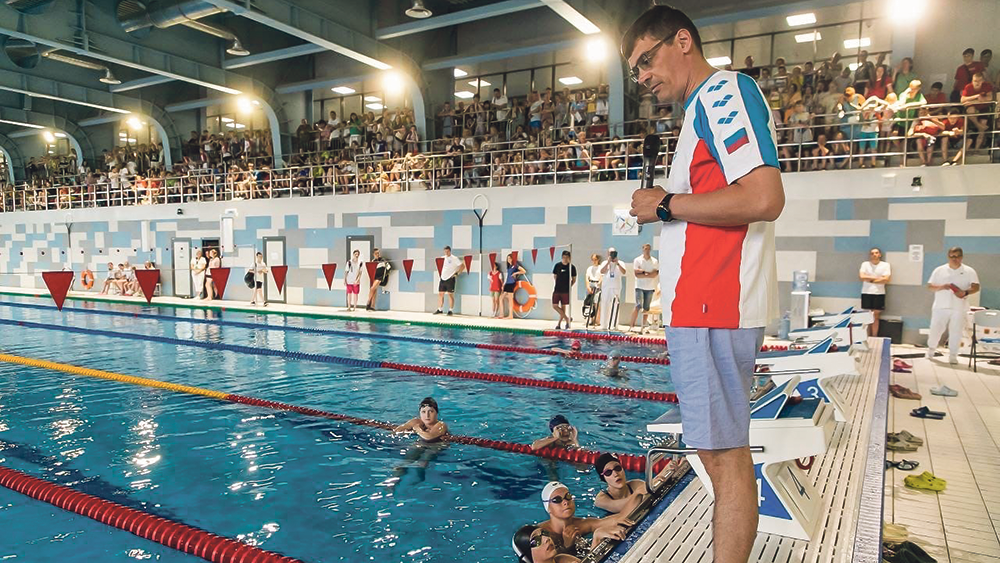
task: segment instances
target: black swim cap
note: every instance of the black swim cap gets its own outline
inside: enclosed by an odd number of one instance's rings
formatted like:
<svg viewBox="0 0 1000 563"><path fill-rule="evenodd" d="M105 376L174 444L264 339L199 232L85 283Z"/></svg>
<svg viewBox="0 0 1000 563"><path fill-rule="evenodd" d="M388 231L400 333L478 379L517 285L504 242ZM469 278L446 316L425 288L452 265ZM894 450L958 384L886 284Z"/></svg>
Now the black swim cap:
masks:
<svg viewBox="0 0 1000 563"><path fill-rule="evenodd" d="M537 526L533 524L529 524L523 526L515 532L512 542L514 551L517 556L520 563L533 563L530 544L530 539Z"/></svg>
<svg viewBox="0 0 1000 563"><path fill-rule="evenodd" d="M599 477L602 481L606 481L603 472L606 465L611 462L618 462L620 463L618 458L612 454L608 453L603 453L596 461L594 465Z"/></svg>
<svg viewBox="0 0 1000 563"><path fill-rule="evenodd" d="M439 413L440 412L438 406L437 402L431 397L425 397L421 402L418 409L422 409L425 406L429 406Z"/></svg>

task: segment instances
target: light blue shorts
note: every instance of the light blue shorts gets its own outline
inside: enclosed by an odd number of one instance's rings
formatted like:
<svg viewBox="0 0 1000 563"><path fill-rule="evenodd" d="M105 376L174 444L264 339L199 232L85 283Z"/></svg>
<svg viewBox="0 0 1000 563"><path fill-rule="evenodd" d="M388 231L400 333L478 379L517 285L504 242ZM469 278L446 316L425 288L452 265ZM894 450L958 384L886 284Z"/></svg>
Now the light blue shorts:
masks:
<svg viewBox="0 0 1000 563"><path fill-rule="evenodd" d="M666 332L670 361L670 376L679 399L684 432L683 441L687 446L707 450L720 450L749 446L749 413L750 390L753 380L755 358L763 342L764 328L730 329L683 328L667 327Z"/></svg>
<svg viewBox="0 0 1000 563"><path fill-rule="evenodd" d="M655 290L647 290L636 288L635 293L636 307L644 311L649 312Z"/></svg>

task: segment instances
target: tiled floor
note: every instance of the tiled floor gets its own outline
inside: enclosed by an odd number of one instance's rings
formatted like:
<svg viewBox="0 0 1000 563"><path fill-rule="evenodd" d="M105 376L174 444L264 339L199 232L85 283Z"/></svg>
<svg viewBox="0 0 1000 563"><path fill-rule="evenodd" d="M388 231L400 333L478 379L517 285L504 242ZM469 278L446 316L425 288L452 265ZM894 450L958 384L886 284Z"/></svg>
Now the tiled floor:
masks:
<svg viewBox="0 0 1000 563"><path fill-rule="evenodd" d="M902 483L908 472L893 469L886 473L885 520L907 526L913 539L940 562L1000 562L1000 395L1000 370L981 361L978 374L967 367L967 359L963 358L959 365L949 365L943 355L933 360L913 359L913 373L893 373L893 382L907 387L923 396L921 401L890 399L889 431L908 430L926 441L916 452L903 453L889 452L890 460L906 459L920 461L920 466L915 472L930 471L948 482L947 489L940 493L910 489ZM923 420L909 416L912 409L922 405L948 414L944 420ZM957 391L960 395L948 398L931 395L930 388L943 384Z"/></svg>

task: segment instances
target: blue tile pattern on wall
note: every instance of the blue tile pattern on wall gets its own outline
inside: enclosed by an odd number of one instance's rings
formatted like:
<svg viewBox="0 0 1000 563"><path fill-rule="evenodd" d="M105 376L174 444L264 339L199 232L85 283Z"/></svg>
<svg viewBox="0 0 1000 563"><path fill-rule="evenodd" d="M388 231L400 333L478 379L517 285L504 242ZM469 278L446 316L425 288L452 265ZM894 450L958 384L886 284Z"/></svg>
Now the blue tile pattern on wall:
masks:
<svg viewBox="0 0 1000 563"><path fill-rule="evenodd" d="M877 247L881 249L883 253L888 252L900 252L907 251L907 223L902 221L872 220L870 224L870 247Z"/></svg>

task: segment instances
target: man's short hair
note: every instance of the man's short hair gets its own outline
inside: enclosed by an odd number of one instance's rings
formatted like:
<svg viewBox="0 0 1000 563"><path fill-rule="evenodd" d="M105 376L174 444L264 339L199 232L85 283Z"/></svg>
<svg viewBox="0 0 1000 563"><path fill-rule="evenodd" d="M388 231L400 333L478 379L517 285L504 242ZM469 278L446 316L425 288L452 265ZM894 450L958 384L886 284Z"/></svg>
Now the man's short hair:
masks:
<svg viewBox="0 0 1000 563"><path fill-rule="evenodd" d="M702 53L702 44L699 32L689 17L681 11L669 6L662 5L650 8L633 22L623 37L621 45L621 51L626 60L630 56L637 42L641 39L648 36L660 40L673 37L681 29L689 30L698 51Z"/></svg>
<svg viewBox="0 0 1000 563"><path fill-rule="evenodd" d="M444 248L445 250L449 250L450 252L451 248L451 247L447 245L445 245Z"/></svg>
<svg viewBox="0 0 1000 563"><path fill-rule="evenodd" d="M980 54L980 56L981 58L986 55L988 54L991 55L993 54L991 49L987 48L988 49L983 49Z"/></svg>
<svg viewBox="0 0 1000 563"><path fill-rule="evenodd" d="M974 49L970 47L965 49L962 54L965 55L975 55L975 51Z"/></svg>
<svg viewBox="0 0 1000 563"><path fill-rule="evenodd" d="M964 253L962 248L958 246L957 246L949 248L947 255L948 254L949 255L956 253L960 255L960 256L964 256Z"/></svg>
<svg viewBox="0 0 1000 563"><path fill-rule="evenodd" d="M974 79L978 77L981 79L983 79L985 78L984 73L980 72L974 73L972 78Z"/></svg>
<svg viewBox="0 0 1000 563"><path fill-rule="evenodd" d="M943 89L943 83L939 81L938 82L934 82L931 86L932 89L936 89L941 90Z"/></svg>
<svg viewBox="0 0 1000 563"><path fill-rule="evenodd" d="M571 254L568 250L564 250L561 255L564 257L568 257L572 255Z"/></svg>

